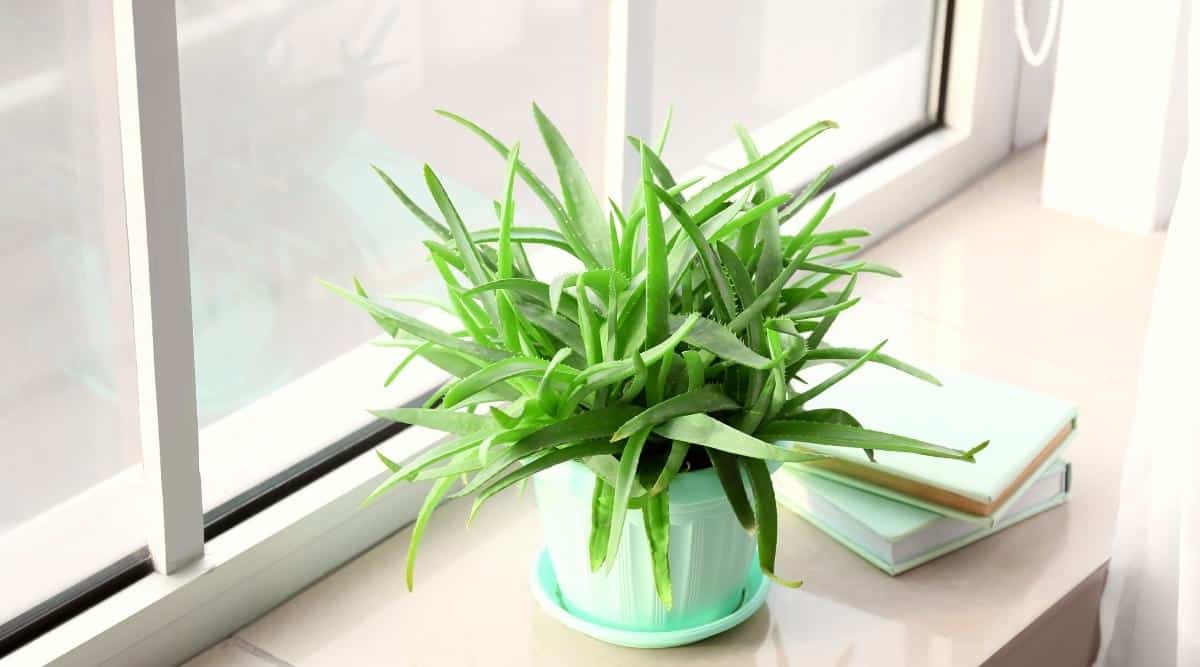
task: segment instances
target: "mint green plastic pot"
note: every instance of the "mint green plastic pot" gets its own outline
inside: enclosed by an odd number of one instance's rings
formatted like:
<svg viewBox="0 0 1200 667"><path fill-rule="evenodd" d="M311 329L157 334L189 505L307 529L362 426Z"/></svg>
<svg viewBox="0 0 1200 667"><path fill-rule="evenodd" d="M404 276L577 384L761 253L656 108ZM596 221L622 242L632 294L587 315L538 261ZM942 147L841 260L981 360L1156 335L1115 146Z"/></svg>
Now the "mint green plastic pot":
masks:
<svg viewBox="0 0 1200 667"><path fill-rule="evenodd" d="M754 541L735 518L712 468L676 476L669 490L670 510L669 558L673 592L673 607L666 610L656 595L649 551L640 510L628 512L619 550L610 571L591 572L588 549L594 474L580 463L570 462L539 473L534 479L534 489L546 547L565 609L571 614L591 622L638 632L658 632L693 628L729 615L741 604L755 550Z"/></svg>

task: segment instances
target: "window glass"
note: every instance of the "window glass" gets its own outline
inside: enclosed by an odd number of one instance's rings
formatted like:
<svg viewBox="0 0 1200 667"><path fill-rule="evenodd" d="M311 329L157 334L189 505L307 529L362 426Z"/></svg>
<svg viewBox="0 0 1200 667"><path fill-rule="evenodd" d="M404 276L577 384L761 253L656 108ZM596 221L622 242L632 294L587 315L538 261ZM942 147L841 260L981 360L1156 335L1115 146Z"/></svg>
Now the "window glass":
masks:
<svg viewBox="0 0 1200 667"><path fill-rule="evenodd" d="M6 287L0 293L0 370L0 591L0 635L6 622L146 544L136 496L140 478L126 240L124 231L121 168L110 9L84 0L5 3L0 27L0 277Z"/></svg>
<svg viewBox="0 0 1200 667"><path fill-rule="evenodd" d="M745 162L731 124L738 121L750 130L763 151L818 120L835 120L841 127L808 145L775 176L778 187L795 187L830 163L845 164L934 121L929 103L938 3L931 0L855 0L844 2L757 0L729 3L660 0L656 5L652 98L656 128L661 126L669 105L676 109L665 158L681 172L703 165L729 170Z"/></svg>
<svg viewBox="0 0 1200 667"><path fill-rule="evenodd" d="M558 183L531 116L530 102L535 100L560 127L598 188L601 180L607 36L607 3L587 0L496 0L485 2L390 0L297 1L179 0L177 6L199 410L202 428L201 456L207 508L311 452L298 443L272 442L225 452L242 429L225 420L255 400L280 405L279 394L297 396L296 380L366 343L377 331L367 317L319 286L318 277L347 285L355 275L384 294L440 290L421 243L432 235L402 208L369 167L374 164L389 172L417 201L435 211L424 186L421 165L429 162L442 178L469 226L495 226L491 202L502 194L504 159L466 130L432 111L445 108L475 120L506 141L522 140L522 156L548 183ZM353 423L369 418L359 396L328 390L316 415L307 410L283 409L291 422L319 416L324 423ZM522 191L522 224L538 224L541 206ZM373 372L381 382L398 355L392 351Z"/></svg>

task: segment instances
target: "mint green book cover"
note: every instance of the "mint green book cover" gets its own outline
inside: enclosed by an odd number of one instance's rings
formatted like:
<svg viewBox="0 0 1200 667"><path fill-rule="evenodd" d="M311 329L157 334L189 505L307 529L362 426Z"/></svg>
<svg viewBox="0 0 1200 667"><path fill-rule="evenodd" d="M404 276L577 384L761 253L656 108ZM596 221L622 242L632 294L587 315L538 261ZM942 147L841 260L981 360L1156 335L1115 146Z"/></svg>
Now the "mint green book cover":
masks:
<svg viewBox="0 0 1200 667"><path fill-rule="evenodd" d="M804 445L825 455L868 466L877 465L882 472L925 484L986 504L996 502L1058 435L1068 428L1073 436L1077 410L1071 403L1008 384L963 373L939 374L943 387L925 383L886 367L868 365L814 399L808 408L836 407L852 413L866 428L898 434L964 450L988 440L990 445L977 455L975 463L894 452L876 451L876 464L869 464L860 450L832 446ZM810 472L892 498L991 527L1037 475L1036 471L987 517L945 508L873 483L805 464L798 464ZM1059 456L1071 439L1070 435L1060 441L1054 452L1042 465Z"/></svg>
<svg viewBox="0 0 1200 667"><path fill-rule="evenodd" d="M1033 482L1006 514L991 526L982 526L844 485L789 465L775 474L776 495L781 505L799 515L883 571L896 575L993 534L1011 525L1062 504L1068 497L1070 481L1070 465L1060 460L1054 460L1034 477Z"/></svg>

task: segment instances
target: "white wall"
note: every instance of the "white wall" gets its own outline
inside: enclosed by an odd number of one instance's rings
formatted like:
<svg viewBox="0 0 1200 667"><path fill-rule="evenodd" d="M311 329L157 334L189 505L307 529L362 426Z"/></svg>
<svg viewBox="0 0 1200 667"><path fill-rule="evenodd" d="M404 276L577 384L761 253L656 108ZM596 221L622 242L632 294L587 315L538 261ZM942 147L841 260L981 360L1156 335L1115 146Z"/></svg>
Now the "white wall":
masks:
<svg viewBox="0 0 1200 667"><path fill-rule="evenodd" d="M1040 67L1033 67L1020 56L1020 76L1015 113L1013 133L1013 150L1020 150L1041 141L1046 137L1055 76L1058 43L1056 34L1047 59ZM1051 0L1030 0L1025 3L1025 14L1031 45L1036 51L1046 38L1047 19L1050 11Z"/></svg>
<svg viewBox="0 0 1200 667"><path fill-rule="evenodd" d="M1043 187L1043 203L1049 207L1130 231L1146 233L1166 223L1177 192L1186 135L1184 91L1186 52L1183 34L1188 8L1184 0L1164 0L1134 4L1111 2L1064 2L1055 87L1051 108Z"/></svg>

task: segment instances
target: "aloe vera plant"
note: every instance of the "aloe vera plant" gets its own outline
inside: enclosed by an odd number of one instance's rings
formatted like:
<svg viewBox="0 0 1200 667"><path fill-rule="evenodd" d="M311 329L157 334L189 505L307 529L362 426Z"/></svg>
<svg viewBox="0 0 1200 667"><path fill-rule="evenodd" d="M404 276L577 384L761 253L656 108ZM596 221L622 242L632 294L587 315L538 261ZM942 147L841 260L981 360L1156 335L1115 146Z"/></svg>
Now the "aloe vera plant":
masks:
<svg viewBox="0 0 1200 667"><path fill-rule="evenodd" d="M435 480L413 529L405 577L411 590L415 555L431 513L445 497L474 496L472 518L486 500L552 466L579 460L595 473L589 552L593 571L613 562L628 512L642 512L659 599L670 608L669 496L674 476L712 465L736 518L756 537L761 571L784 584L774 573L778 522L768 462L810 461L821 457L805 444L859 448L871 459L876 449L971 461L985 443L966 452L868 429L843 409L810 409L810 401L866 363L883 364L932 383L933 377L874 348L833 347L826 339L838 315L858 303L853 291L861 274L899 275L888 267L848 258L863 230L818 231L834 196L813 207L806 221L784 226L817 198L833 168L827 169L796 195L776 193L769 172L834 123L819 122L763 154L739 127L747 164L712 182L678 182L662 159L667 127L653 144L629 138L641 157L642 181L628 208L600 201L560 132L535 104L532 113L557 171L560 191L553 190L521 160L519 146L504 143L473 122L447 112L438 112L482 138L507 164L495 222L472 230L462 220L434 171L426 165L423 174L437 211L425 211L383 172L375 170L405 208L433 233L425 243L462 330L448 332L405 314L367 292L356 279L351 288L329 287L368 312L396 344L411 350L388 377L388 383L418 356L454 376L423 406L378 410L378 417L445 431L450 438L402 466L379 455L391 473L370 498L408 481ZM513 192L519 180L542 201L556 229L518 225ZM577 269L566 275L538 276L527 254L548 245L571 254ZM801 380L813 366L833 363L842 368L814 385Z"/></svg>

